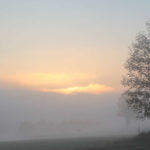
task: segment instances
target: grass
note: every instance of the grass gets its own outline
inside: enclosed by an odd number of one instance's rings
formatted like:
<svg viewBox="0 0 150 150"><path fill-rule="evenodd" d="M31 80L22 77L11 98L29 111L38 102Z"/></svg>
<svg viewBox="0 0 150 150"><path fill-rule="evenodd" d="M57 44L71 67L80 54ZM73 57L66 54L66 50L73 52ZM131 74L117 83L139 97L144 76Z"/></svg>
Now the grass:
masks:
<svg viewBox="0 0 150 150"><path fill-rule="evenodd" d="M0 142L0 150L149 150L150 148L150 133L143 133L138 136L131 138L120 138L122 139L116 138L85 138L67 139L47 140L34 140L26 141L6 142Z"/></svg>

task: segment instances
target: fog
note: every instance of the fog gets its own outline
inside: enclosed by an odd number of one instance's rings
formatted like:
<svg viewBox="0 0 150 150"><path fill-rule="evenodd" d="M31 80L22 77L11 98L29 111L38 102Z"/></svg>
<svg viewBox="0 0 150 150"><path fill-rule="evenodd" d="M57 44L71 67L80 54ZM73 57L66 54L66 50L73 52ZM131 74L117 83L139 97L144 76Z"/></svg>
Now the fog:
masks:
<svg viewBox="0 0 150 150"><path fill-rule="evenodd" d="M104 94L98 95L83 94L65 95L50 93L46 93L31 91L24 89L11 88L8 90L0 90L0 141L11 140L22 140L48 138L60 138L83 137L93 137L98 136L98 137L123 135L122 136L138 134L138 127L140 122L141 130L149 130L147 120L143 123L136 120L133 115L127 113L125 105L121 102L119 93Z"/></svg>

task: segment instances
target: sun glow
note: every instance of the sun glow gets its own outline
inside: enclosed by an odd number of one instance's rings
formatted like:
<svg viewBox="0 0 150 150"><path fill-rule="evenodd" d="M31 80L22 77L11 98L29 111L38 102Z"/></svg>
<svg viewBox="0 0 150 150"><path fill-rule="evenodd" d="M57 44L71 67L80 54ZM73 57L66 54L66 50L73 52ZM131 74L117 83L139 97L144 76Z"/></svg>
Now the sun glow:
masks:
<svg viewBox="0 0 150 150"><path fill-rule="evenodd" d="M57 87L71 86L75 84L75 83L80 84L81 84L91 81L89 80L93 80L97 77L96 76L91 74L85 73L32 73L28 74L12 75L10 75L0 76L0 80L8 83L15 84L23 86L40 87L44 87L48 88L52 87Z"/></svg>
<svg viewBox="0 0 150 150"><path fill-rule="evenodd" d="M111 87L103 85L97 84L90 84L87 86L76 86L67 88L53 89L47 89L45 88L40 91L45 92L53 92L67 95L75 93L84 93L95 94L99 94L108 92L112 92L114 89Z"/></svg>
<svg viewBox="0 0 150 150"><path fill-rule="evenodd" d="M17 86L29 89L30 90L38 91L43 92L48 92L61 94L65 94L65 95L81 93L95 94L99 94L108 92L112 92L114 89L111 87L105 85L97 84L96 80L96 76L84 73L67 74L59 73L36 73L32 74L29 74L15 75L0 77L0 81L4 83L4 85L13 85L13 87ZM87 85L88 86L83 86L83 85ZM94 85L93 83L94 81Z"/></svg>

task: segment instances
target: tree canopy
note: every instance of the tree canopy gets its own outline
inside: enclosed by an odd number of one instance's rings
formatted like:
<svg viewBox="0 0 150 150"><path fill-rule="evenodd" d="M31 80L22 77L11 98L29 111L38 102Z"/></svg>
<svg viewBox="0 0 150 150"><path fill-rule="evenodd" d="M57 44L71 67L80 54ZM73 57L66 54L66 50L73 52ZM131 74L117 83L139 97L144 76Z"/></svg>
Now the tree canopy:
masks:
<svg viewBox="0 0 150 150"><path fill-rule="evenodd" d="M140 33L136 36L136 40L135 41L132 45L130 49L130 53L125 65L125 69L127 70L127 74L125 76L122 81L122 83L127 89L123 94L123 96L125 99L129 107L137 113L137 118L142 119L146 118L150 118L150 22L149 22L146 24L147 28L146 33Z"/></svg>

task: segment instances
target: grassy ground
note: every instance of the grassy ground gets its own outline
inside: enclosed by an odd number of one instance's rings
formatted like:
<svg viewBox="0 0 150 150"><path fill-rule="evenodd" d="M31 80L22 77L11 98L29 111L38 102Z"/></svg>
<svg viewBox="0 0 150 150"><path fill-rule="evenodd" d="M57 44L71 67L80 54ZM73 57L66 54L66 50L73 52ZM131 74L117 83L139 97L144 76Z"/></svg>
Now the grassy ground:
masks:
<svg viewBox="0 0 150 150"><path fill-rule="evenodd" d="M133 138L127 139L122 139L114 138L116 139L110 138L90 138L72 139L54 140L43 140L27 141L9 142L0 142L0 150L149 150L150 148L150 133L145 133Z"/></svg>

